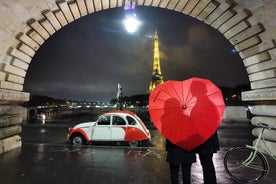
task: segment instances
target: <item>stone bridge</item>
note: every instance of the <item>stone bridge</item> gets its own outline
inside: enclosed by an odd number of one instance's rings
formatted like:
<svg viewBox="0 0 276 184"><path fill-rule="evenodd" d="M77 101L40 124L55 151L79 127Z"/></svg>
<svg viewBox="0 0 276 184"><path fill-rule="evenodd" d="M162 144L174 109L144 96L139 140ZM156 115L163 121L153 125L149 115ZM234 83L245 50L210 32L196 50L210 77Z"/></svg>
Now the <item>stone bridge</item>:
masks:
<svg viewBox="0 0 276 184"><path fill-rule="evenodd" d="M24 80L33 56L47 39L57 31L68 24L89 14L103 10L114 8L123 8L125 4L128 0L26 0L1 0L0 3L0 62L1 66L0 71L0 154L21 146L21 139L19 135L21 130L22 114L22 108L20 104L29 100L29 93L23 91ZM251 107L251 112L254 116L251 120L252 124L261 121L266 123L272 126L276 126L276 53L274 38L276 37L276 1L272 0L137 0L138 6L152 6L160 8L164 8L182 13L195 18L205 23L214 28L214 31L219 31L235 48L239 53L248 74L251 86L251 90L242 93L242 99L256 105ZM276 132L267 129L266 134L266 145L276 153ZM252 134L257 135L259 131L256 129Z"/></svg>

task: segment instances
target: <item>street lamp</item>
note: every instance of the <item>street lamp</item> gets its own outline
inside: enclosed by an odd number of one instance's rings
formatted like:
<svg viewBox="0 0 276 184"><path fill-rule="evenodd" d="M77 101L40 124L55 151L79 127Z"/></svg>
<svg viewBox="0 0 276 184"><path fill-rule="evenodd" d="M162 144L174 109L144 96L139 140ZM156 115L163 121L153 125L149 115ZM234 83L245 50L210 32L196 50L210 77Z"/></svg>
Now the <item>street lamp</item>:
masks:
<svg viewBox="0 0 276 184"><path fill-rule="evenodd" d="M124 24L126 29L129 33L133 33L137 30L140 23L136 18L136 16L131 16L133 17L128 17L124 20Z"/></svg>
<svg viewBox="0 0 276 184"><path fill-rule="evenodd" d="M137 18L135 12L135 10L136 0L129 0L127 1L127 0L125 1L125 5L124 9L126 12L126 19L123 21L126 29L129 33L134 33L138 28L140 24L140 22Z"/></svg>

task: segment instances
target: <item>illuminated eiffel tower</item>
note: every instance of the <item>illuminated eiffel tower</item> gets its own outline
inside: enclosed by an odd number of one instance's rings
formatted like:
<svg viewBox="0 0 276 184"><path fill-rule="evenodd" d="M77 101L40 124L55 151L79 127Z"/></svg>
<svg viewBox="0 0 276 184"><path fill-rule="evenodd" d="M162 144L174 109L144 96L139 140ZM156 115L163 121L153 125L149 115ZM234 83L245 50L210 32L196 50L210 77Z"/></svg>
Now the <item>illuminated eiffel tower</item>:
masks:
<svg viewBox="0 0 276 184"><path fill-rule="evenodd" d="M149 87L148 92L149 94L153 91L156 86L163 83L163 77L161 71L160 61L159 46L159 40L157 32L157 30L155 30L154 39L154 56L153 65L152 78Z"/></svg>

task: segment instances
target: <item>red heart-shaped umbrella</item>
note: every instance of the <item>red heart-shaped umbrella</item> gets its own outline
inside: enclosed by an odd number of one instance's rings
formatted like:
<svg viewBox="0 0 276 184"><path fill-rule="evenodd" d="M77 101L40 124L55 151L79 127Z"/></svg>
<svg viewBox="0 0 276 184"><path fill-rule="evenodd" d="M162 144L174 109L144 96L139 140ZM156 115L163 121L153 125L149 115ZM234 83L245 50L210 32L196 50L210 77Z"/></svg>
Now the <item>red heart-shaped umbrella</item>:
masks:
<svg viewBox="0 0 276 184"><path fill-rule="evenodd" d="M150 95L149 102L149 111L151 119L160 133L173 143L188 151L192 150L203 143L215 133L222 119L224 113L225 105L222 94L220 89L213 84L210 80L199 78L192 78L182 81L168 81L157 86Z"/></svg>

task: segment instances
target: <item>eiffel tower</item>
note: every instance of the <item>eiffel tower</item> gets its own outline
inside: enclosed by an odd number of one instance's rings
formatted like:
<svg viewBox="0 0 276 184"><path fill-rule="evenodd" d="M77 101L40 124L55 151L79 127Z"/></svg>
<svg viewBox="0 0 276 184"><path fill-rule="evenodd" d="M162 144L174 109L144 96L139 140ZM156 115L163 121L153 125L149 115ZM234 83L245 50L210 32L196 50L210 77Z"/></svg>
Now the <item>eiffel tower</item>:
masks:
<svg viewBox="0 0 276 184"><path fill-rule="evenodd" d="M159 40L157 32L157 30L155 30L154 39L154 55L152 77L149 87L148 92L149 94L153 91L156 86L163 83L163 77L161 71L160 61L159 46Z"/></svg>

